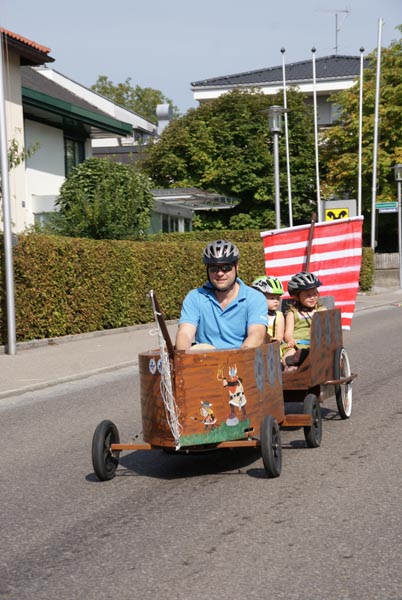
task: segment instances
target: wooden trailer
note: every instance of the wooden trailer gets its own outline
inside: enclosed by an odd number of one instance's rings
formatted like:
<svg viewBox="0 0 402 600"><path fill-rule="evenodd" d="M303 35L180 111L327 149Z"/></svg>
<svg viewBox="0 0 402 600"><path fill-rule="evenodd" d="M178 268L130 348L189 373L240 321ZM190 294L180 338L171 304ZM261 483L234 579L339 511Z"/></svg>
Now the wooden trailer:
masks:
<svg viewBox="0 0 402 600"><path fill-rule="evenodd" d="M357 375L351 372L349 357L343 345L343 340L341 322L341 312L338 308L315 313L312 322L310 336L310 350L304 362L293 372L283 372L283 390L285 403L296 402L306 402L309 397L318 398L321 402L335 394L338 410L341 418L346 419L351 416L352 408L352 381Z"/></svg>

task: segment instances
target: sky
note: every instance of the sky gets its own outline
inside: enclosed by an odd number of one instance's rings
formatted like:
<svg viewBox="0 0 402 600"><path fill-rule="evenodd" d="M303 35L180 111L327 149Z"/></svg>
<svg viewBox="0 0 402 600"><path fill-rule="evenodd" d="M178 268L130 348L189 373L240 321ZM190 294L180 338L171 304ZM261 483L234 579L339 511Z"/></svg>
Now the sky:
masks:
<svg viewBox="0 0 402 600"><path fill-rule="evenodd" d="M177 106L182 114L197 104L191 91L191 82L220 76L282 65L281 48L285 48L285 63L310 60L312 47L316 47L316 58L333 54L360 56L360 47L364 47L367 54L377 48L379 35L379 18L383 20L381 41L384 48L394 40L399 40L401 35L395 28L402 23L402 0L346 0L346 5L340 0L250 0L114 0L71 0L64 2L53 0L0 0L0 25L38 43L51 48L50 54L56 61L48 65L87 88L95 83L99 75L106 75L115 85L130 78L133 85L158 89Z"/></svg>

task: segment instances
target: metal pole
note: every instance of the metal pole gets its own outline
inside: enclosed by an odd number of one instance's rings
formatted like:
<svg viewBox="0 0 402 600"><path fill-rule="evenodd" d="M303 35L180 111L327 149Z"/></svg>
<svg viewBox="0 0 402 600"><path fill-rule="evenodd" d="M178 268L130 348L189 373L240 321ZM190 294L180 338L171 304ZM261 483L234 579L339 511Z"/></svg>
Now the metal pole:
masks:
<svg viewBox="0 0 402 600"><path fill-rule="evenodd" d="M12 239L11 220L10 201L9 178L8 151L6 127L5 106L4 79L3 56L3 42L4 36L0 32L0 145L1 167L2 204L3 214L4 253L5 261L5 273L6 295L7 317L7 330L8 338L7 353L13 356L16 352L16 338L15 315L14 290L14 280L12 250Z"/></svg>
<svg viewBox="0 0 402 600"><path fill-rule="evenodd" d="M275 196L275 207L276 225L276 229L280 229L280 193L279 170L279 132L273 132L274 152L274 174Z"/></svg>
<svg viewBox="0 0 402 600"><path fill-rule="evenodd" d="M401 181L397 181L398 195L398 242L399 264L399 275L400 289L402 289L402 221L401 216L402 218L401 195Z"/></svg>
<svg viewBox="0 0 402 600"><path fill-rule="evenodd" d="M291 178L290 167L289 139L288 132L288 126L287 103L286 83L285 66L285 48L281 48L282 58L283 84L284 110L285 134L286 156L287 172L288 194L289 221L289 226L293 227L292 200Z"/></svg>
<svg viewBox="0 0 402 600"><path fill-rule="evenodd" d="M313 89L314 111L314 120L315 142L315 152L316 174L317 201L317 208L318 222L322 222L322 212L320 190L319 162L318 147L318 133L317 110L317 105L316 82L316 75L315 54L316 50L313 46L312 50L313 56Z"/></svg>
<svg viewBox="0 0 402 600"><path fill-rule="evenodd" d="M361 217L362 211L362 126L363 92L363 66L364 64L363 59L364 47L360 47L360 81L359 104L359 135L358 158L358 210L357 215Z"/></svg>
<svg viewBox="0 0 402 600"><path fill-rule="evenodd" d="M379 110L380 88L381 57L381 48L382 26L382 18L379 19L378 38L377 63L376 78L375 112L374 123L374 132L373 155L373 165L372 188L372 197L371 242L371 248L375 250L375 236L376 214L376 198L377 176L377 164L378 142L378 128L379 120L378 116Z"/></svg>

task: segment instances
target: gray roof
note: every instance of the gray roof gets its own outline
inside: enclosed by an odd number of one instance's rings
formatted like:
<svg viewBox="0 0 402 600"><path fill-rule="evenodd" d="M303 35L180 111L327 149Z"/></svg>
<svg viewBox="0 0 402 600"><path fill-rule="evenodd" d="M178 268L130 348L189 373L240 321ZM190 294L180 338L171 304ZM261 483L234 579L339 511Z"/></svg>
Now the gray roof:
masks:
<svg viewBox="0 0 402 600"><path fill-rule="evenodd" d="M64 127L74 122L74 124L80 123L91 137L104 137L104 131L121 136L132 135L132 125L112 117L67 89L46 77L34 68L25 66L21 68L22 98L23 98L24 114L31 118L35 118L56 127Z"/></svg>
<svg viewBox="0 0 402 600"><path fill-rule="evenodd" d="M60 100L101 115L106 115L106 114L93 105L87 102L75 94L46 77L40 74L40 71L27 66L21 68L21 76L22 86Z"/></svg>
<svg viewBox="0 0 402 600"><path fill-rule="evenodd" d="M281 66L266 68L245 72L217 77L196 81L191 83L191 87L225 87L232 86L274 84L283 82L283 71ZM315 63L317 80L330 80L359 77L360 72L360 56L348 56L332 55L326 57L316 58ZM308 60L286 64L285 66L286 84L296 83L304 81L311 81L313 77L312 64L312 60ZM369 60L364 58L364 67L368 66Z"/></svg>
<svg viewBox="0 0 402 600"><path fill-rule="evenodd" d="M239 200L221 195L217 193L209 192L200 189L191 187L193 188L156 188L151 190L155 200L162 202L166 205L174 205L178 207L187 208L194 210L230 209L232 209L238 204Z"/></svg>

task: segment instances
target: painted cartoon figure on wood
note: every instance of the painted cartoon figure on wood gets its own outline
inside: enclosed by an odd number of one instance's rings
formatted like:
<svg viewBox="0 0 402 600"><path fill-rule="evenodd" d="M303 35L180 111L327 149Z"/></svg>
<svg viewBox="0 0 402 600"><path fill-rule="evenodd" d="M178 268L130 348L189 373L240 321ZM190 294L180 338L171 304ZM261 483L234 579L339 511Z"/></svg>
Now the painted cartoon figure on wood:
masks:
<svg viewBox="0 0 402 600"><path fill-rule="evenodd" d="M218 381L222 381L223 386L228 389L229 395L230 414L226 420L226 425L231 426L235 426L239 424L239 419L236 414L236 408L241 411L241 420L245 420L247 417L245 406L247 402L246 396L244 390L242 378L237 375L237 367L236 366L229 366L228 369L229 379L224 376L223 368L219 368L217 377Z"/></svg>
<svg viewBox="0 0 402 600"><path fill-rule="evenodd" d="M217 421L214 412L212 408L212 404L208 401L201 401L200 413L202 417L202 421L205 426L206 429L215 425Z"/></svg>

